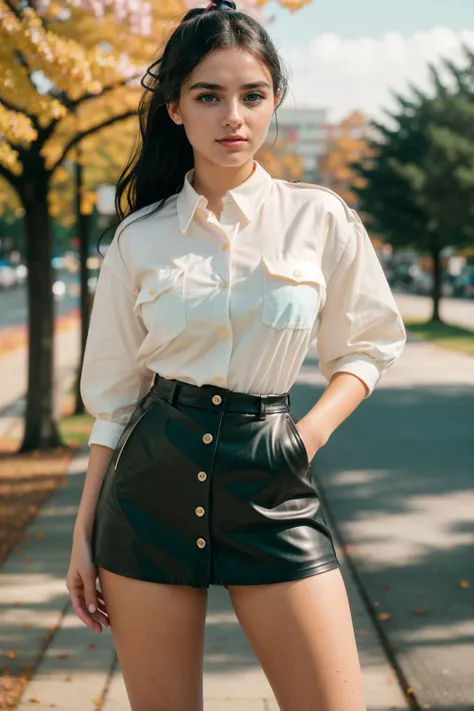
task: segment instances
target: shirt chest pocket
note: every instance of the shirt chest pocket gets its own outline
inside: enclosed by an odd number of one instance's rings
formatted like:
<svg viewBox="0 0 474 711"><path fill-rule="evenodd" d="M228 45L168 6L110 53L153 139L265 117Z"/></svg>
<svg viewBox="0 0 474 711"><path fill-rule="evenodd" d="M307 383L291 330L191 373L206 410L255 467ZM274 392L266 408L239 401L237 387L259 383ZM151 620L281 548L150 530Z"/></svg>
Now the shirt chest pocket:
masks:
<svg viewBox="0 0 474 711"><path fill-rule="evenodd" d="M133 310L140 315L148 331L152 336L153 343L158 346L178 336L187 326L185 303L185 267L155 267L144 276Z"/></svg>
<svg viewBox="0 0 474 711"><path fill-rule="evenodd" d="M263 281L262 314L263 322L275 329L308 329L312 327L326 298L326 282L320 266L315 261L282 255L274 257L263 257L263 267L262 271Z"/></svg>

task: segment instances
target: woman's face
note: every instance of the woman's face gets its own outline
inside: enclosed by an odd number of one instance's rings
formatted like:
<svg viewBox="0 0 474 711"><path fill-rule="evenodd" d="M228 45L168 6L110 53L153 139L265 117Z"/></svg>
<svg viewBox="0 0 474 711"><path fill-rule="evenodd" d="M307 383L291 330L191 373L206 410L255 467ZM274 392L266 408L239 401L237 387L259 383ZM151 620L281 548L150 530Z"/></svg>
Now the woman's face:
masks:
<svg viewBox="0 0 474 711"><path fill-rule="evenodd" d="M213 51L198 64L182 89L179 102L168 105L169 114L176 123L183 124L188 139L194 150L196 160L197 154L205 160L223 167L239 166L249 161L262 145L266 137L273 112L278 100L278 94L274 97L271 74L265 65L243 48L231 47ZM227 145L219 142L232 134L240 134L246 141Z"/></svg>

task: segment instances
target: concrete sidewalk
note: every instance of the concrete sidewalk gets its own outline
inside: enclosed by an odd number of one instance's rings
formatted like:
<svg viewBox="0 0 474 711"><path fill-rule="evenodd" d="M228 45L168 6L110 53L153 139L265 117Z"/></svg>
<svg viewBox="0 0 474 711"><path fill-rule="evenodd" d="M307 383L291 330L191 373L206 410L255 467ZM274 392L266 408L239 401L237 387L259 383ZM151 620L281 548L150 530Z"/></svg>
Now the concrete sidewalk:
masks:
<svg viewBox="0 0 474 711"><path fill-rule="evenodd" d="M371 605L381 634L392 647L393 661L400 675L413 690L412 698L419 708L443 711L474 711L474 705L474 478L474 358L410 338L397 366L387 372L375 391L335 432L312 462L332 523L348 548L349 560L369 610ZM296 416L301 417L320 396L324 385L318 375L316 358L307 358L293 389Z"/></svg>
<svg viewBox="0 0 474 711"><path fill-rule="evenodd" d="M87 459L87 452L73 460L65 485L59 487L27 531L29 542L24 545L22 555L12 554L0 572L0 627L3 631L2 648L18 652L14 659L3 659L13 673L30 664L36 669L17 709L21 711L31 708L31 699L36 698L35 709L49 709L53 706L58 711L82 711L94 708L93 702L104 698L103 711L127 711L129 706L123 681L116 659L110 629L105 628L101 636L93 632L82 623L72 610L65 583L77 506L82 490ZM223 588L211 587L209 592L204 667L205 711L277 711L277 706L270 687L237 621L227 591ZM338 547L338 553L350 600L365 682L369 711L387 711L391 709L408 709L394 673L387 659L343 555ZM23 560L29 560L28 569L24 567Z"/></svg>

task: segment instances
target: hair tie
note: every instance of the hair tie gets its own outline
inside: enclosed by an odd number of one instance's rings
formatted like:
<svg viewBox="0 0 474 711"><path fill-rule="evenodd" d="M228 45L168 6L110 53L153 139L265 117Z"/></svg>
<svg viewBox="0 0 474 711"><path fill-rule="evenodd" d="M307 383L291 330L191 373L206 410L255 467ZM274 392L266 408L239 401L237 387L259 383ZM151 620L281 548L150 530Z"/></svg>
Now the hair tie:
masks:
<svg viewBox="0 0 474 711"><path fill-rule="evenodd" d="M215 7L222 11L233 11L235 10L231 7L227 5L222 4L218 4L214 2L210 2L206 8L204 9L204 13L208 12L208 11L214 7Z"/></svg>

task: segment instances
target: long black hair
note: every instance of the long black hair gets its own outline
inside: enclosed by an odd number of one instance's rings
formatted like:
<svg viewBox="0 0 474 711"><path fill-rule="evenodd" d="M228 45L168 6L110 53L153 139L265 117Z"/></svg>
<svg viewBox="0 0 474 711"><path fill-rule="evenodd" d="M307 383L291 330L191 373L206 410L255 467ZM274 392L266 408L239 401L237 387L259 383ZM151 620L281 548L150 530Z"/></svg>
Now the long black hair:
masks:
<svg viewBox="0 0 474 711"><path fill-rule="evenodd" d="M243 47L266 65L272 77L274 96L280 89L279 106L288 92L288 81L280 57L267 32L260 23L245 13L237 11L233 0L216 0L215 5L209 8L194 8L188 11L167 41L163 54L151 64L141 82L145 89L138 106L139 129L140 134L129 159L118 180L115 199L115 208L120 221L132 213L154 203L159 203L152 211L146 211L144 217L153 214L161 208L167 199L182 189L186 172L194 167L194 154L183 125L177 125L169 116L166 103L179 101L182 86L200 61L216 49L231 47Z"/></svg>

